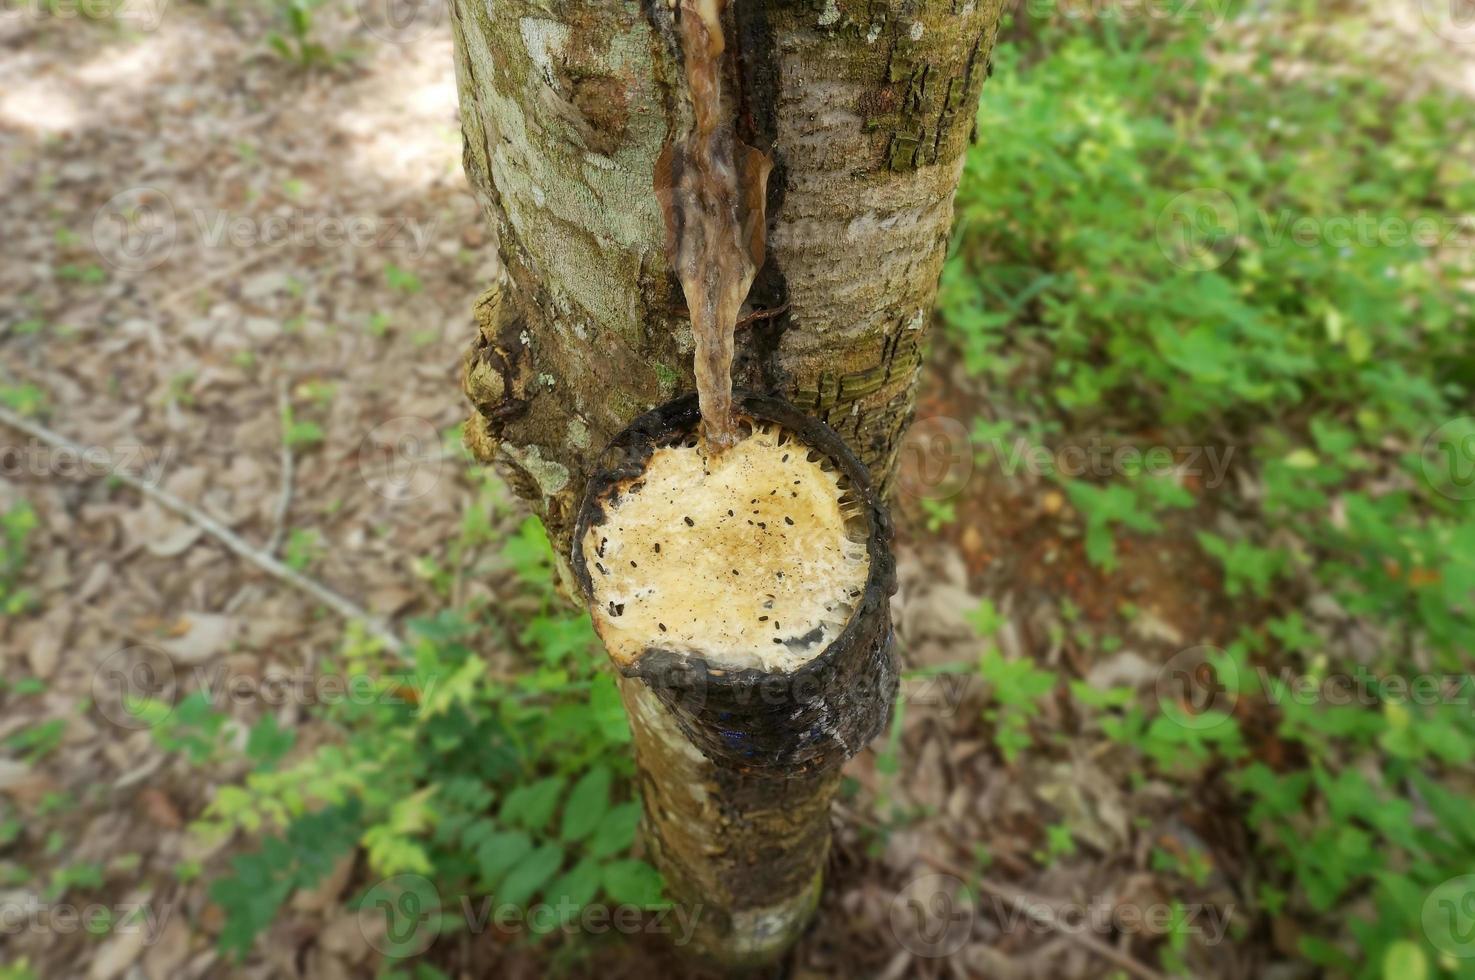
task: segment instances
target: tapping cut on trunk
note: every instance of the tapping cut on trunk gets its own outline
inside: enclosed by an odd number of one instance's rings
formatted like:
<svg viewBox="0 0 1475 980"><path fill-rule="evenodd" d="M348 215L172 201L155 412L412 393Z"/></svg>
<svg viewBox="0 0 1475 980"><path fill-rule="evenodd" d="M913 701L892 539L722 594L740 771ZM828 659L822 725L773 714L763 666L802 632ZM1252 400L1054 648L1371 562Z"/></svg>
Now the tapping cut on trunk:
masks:
<svg viewBox="0 0 1475 980"><path fill-rule="evenodd" d="M752 432L720 458L703 457L694 440L656 448L641 475L612 488L605 523L590 528L583 542L586 559L592 554L593 610L608 651L617 664L628 667L650 645L698 654L723 667L789 671L803 664L839 634L862 592L869 563L865 550L864 525L842 473L780 426L738 416L738 432Z"/></svg>

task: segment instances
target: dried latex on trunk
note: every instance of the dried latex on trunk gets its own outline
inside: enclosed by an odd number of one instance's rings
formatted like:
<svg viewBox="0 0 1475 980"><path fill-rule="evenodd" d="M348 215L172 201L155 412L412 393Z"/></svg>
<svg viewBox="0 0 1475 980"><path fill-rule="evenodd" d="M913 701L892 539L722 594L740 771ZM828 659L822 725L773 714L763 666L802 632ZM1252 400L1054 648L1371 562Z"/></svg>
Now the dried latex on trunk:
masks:
<svg viewBox="0 0 1475 980"><path fill-rule="evenodd" d="M716 456L741 439L733 413L731 371L734 333L739 311L763 258L765 243L765 194L771 160L762 152L739 141L722 117L720 73L724 43L720 16L727 0L681 0L678 26L694 117L693 130L681 144L667 144L657 163L654 184L666 221L668 258L676 272L687 301L696 349L695 374L702 419L701 430L705 451Z"/></svg>

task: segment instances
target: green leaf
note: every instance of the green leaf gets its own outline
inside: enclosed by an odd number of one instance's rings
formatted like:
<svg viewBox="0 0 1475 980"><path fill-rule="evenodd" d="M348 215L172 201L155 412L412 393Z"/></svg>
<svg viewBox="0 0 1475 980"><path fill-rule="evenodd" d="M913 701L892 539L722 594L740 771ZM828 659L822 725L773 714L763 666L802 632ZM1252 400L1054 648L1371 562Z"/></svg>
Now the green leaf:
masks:
<svg viewBox="0 0 1475 980"><path fill-rule="evenodd" d="M663 904L663 882L660 875L654 868L642 861L633 859L624 859L610 862L604 866L601 878L606 893L617 903L644 907Z"/></svg>
<svg viewBox="0 0 1475 980"><path fill-rule="evenodd" d="M563 911L558 925L567 924L583 907L593 900L598 891L601 880L601 867L595 859L586 856L543 890L546 901Z"/></svg>
<svg viewBox="0 0 1475 980"><path fill-rule="evenodd" d="M384 271L386 281L390 288L408 294L418 293L422 287L421 279L414 273L403 269L391 263L386 265Z"/></svg>
<svg viewBox="0 0 1475 980"><path fill-rule="evenodd" d="M588 843L588 853L594 857L605 857L625 852L633 845L642 814L640 802L629 802L615 807L601 815L598 828Z"/></svg>
<svg viewBox="0 0 1475 980"><path fill-rule="evenodd" d="M1408 940L1400 940L1390 945L1384 953L1382 977L1386 980L1428 980L1428 966L1425 953L1422 947Z"/></svg>
<svg viewBox="0 0 1475 980"><path fill-rule="evenodd" d="M544 663L554 667L570 655L591 650L597 639L588 616L582 614L533 617L520 636L522 642L538 650Z"/></svg>
<svg viewBox="0 0 1475 980"><path fill-rule="evenodd" d="M31 383L17 386L7 385L0 386L0 404L4 404L24 416L32 416L40 413L46 402L46 392Z"/></svg>
<svg viewBox="0 0 1475 980"><path fill-rule="evenodd" d="M1005 617L999 614L993 602L986 597L982 597L974 608L965 614L965 618L978 636L987 638L992 636L1006 621Z"/></svg>
<svg viewBox="0 0 1475 980"><path fill-rule="evenodd" d="M325 437L323 429L318 425L310 421L293 421L284 434L285 440L290 447L294 448L314 446L324 441Z"/></svg>
<svg viewBox="0 0 1475 980"><path fill-rule="evenodd" d="M291 729L281 729L274 714L269 713L262 716L249 731L245 754L263 769L276 763L289 752L295 743L296 733Z"/></svg>
<svg viewBox="0 0 1475 980"><path fill-rule="evenodd" d="M508 870L524 858L531 848L531 839L526 833L519 831L506 831L483 836L476 848L476 855L481 884L488 889L494 888Z"/></svg>
<svg viewBox="0 0 1475 980"><path fill-rule="evenodd" d="M602 672L592 681L589 705L598 728L603 737L612 743L623 744L630 740L629 724L615 680L608 672Z"/></svg>
<svg viewBox="0 0 1475 980"><path fill-rule="evenodd" d="M612 774L608 766L599 766L589 770L574 786L564 806L560 836L565 842L573 842L583 839L596 828L607 811Z"/></svg>
<svg viewBox="0 0 1475 980"><path fill-rule="evenodd" d="M1309 449L1303 447L1295 450L1285 456L1283 462L1290 468L1306 470L1313 469L1319 465L1319 460L1316 454Z"/></svg>
<svg viewBox="0 0 1475 980"><path fill-rule="evenodd" d="M284 900L296 888L313 888L343 853L347 853L359 835L361 809L357 800L341 806L332 806L294 820L284 836L270 835L263 839L259 851L235 856L230 861L231 873L212 882L208 890L211 899L225 911L225 922L217 941L222 952L240 961L250 952L256 936L270 925Z"/></svg>
<svg viewBox="0 0 1475 980"><path fill-rule="evenodd" d="M518 787L508 794L499 812L499 817L502 822L536 831L546 827L553 815L566 780L560 776L551 776L528 785Z"/></svg>
<svg viewBox="0 0 1475 980"><path fill-rule="evenodd" d="M523 521L515 535L509 539L502 549L501 555L514 569L520 579L529 584L543 585L553 562L553 552L543 527L536 517L530 516Z"/></svg>
<svg viewBox="0 0 1475 980"><path fill-rule="evenodd" d="M522 906L550 880L562 865L566 853L561 846L549 843L533 850L509 871L497 892L497 898L501 902Z"/></svg>

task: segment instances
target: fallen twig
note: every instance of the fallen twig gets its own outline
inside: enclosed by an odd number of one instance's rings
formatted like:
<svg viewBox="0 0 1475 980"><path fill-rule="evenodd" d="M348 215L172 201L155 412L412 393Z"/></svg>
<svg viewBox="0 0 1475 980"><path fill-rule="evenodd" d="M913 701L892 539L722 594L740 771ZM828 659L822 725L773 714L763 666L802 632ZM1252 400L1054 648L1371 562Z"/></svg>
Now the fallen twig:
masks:
<svg viewBox="0 0 1475 980"><path fill-rule="evenodd" d="M1114 963L1141 980L1168 980L1164 976L1130 955L1094 937L1085 935L1076 930L1059 928L1061 916L1059 903L991 880L970 872L958 865L925 853L921 853L916 857L924 863L967 884L976 885L979 889L1013 906L1016 910L1090 952ZM882 829L879 822L852 808L844 807L845 812L853 819L875 829Z"/></svg>
<svg viewBox="0 0 1475 980"><path fill-rule="evenodd" d="M918 855L919 859L937 870L970 884L1011 905L1018 911L1085 949L1112 962L1142 980L1167 980L1163 975L1126 953L1094 937L1083 934L1076 930L1059 928L1060 913L1055 902L968 872L957 865L925 853Z"/></svg>
<svg viewBox="0 0 1475 980"><path fill-rule="evenodd" d="M382 641L389 650L402 658L406 656L404 643L385 623L340 594L311 579L251 545L230 529L173 494L153 485L110 463L107 474L193 524L222 543L227 549L266 572L308 594L347 620L363 621L372 634ZM0 405L0 422L56 448L76 454L80 458L96 458L105 455L94 448L81 445Z"/></svg>

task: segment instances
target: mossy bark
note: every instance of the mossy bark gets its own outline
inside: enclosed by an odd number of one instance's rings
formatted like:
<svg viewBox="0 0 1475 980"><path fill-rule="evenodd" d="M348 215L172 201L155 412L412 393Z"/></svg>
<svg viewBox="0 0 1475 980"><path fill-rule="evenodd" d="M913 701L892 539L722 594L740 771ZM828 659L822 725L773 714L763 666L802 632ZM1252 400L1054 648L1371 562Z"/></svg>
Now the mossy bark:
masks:
<svg viewBox="0 0 1475 980"><path fill-rule="evenodd" d="M662 0L451 0L466 172L498 236L506 276L476 304L477 335L465 363L465 389L476 409L466 425L467 443L482 461L494 461L542 516L559 554L567 555L578 505L601 449L636 416L694 387L692 335L682 294L665 255L666 230L651 180L663 146L685 134L691 118L670 5ZM729 60L724 85L740 139L771 154L766 260L748 297L752 312L771 312L738 330L733 380L738 387L778 394L837 430L885 489L891 482L900 438L913 412L916 377L952 219L952 203L1004 0L739 0L728 13ZM827 810L838 774L831 771L798 779L734 774L685 741L668 712L640 681L624 681L648 802L667 800L676 819L647 822L657 859L663 853L710 854L761 863L763 840L818 856L786 867L819 867L828 839ZM726 953L746 962L775 954L796 936L817 894L818 875L804 881L773 881L770 906L744 896ZM669 882L678 896L736 907L711 877Z"/></svg>

